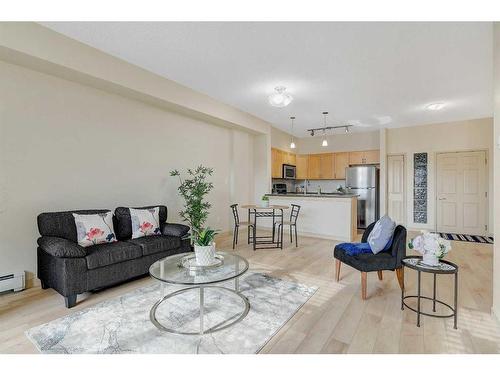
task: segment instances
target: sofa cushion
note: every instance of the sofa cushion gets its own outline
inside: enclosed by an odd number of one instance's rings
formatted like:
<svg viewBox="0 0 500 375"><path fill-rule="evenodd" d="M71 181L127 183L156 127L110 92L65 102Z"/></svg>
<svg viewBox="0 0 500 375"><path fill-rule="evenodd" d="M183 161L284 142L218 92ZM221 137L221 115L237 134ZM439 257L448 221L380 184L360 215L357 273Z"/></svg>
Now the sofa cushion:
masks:
<svg viewBox="0 0 500 375"><path fill-rule="evenodd" d="M182 224L170 223L163 223L161 227L161 231L163 235L175 236L176 237L181 237L181 238L188 234L190 227Z"/></svg>
<svg viewBox="0 0 500 375"><path fill-rule="evenodd" d="M115 209L114 223L114 227L118 240L126 240L131 239L132 235L132 227L130 211L129 207L119 207ZM167 218L167 207L160 205L154 205L156 206L138 207L134 207L137 209L149 209L159 207L159 221L160 225L166 222Z"/></svg>
<svg viewBox="0 0 500 375"><path fill-rule="evenodd" d="M140 246L126 241L119 241L117 242L95 245L86 248L87 253L86 260L88 269L93 269L107 266L113 264L142 257L142 250Z"/></svg>
<svg viewBox="0 0 500 375"><path fill-rule="evenodd" d="M370 245L372 252L376 254L382 251L388 246L392 238L396 227L396 224L389 216L385 215L377 221L367 239L367 241Z"/></svg>
<svg viewBox="0 0 500 375"><path fill-rule="evenodd" d="M90 214L82 215L73 213L77 230L78 244L83 247L87 247L98 244L116 242L116 237L113 226L112 214L111 211L99 214Z"/></svg>
<svg viewBox="0 0 500 375"><path fill-rule="evenodd" d="M132 231L132 239L140 238L142 237L161 234L159 219L159 207L155 207L148 209L140 209L130 208L131 221Z"/></svg>
<svg viewBox="0 0 500 375"><path fill-rule="evenodd" d="M154 254L160 252L176 249L180 247L181 241L179 237L171 236L167 236L161 235L159 236L148 236L135 239L128 240L127 242L140 246L143 256Z"/></svg>
<svg viewBox="0 0 500 375"><path fill-rule="evenodd" d="M57 212L40 213L37 218L38 229L41 236L48 236L64 238L77 244L77 232L73 213L80 214L95 214L108 212L111 210L105 209L93 209L91 210L80 210Z"/></svg>
<svg viewBox="0 0 500 375"><path fill-rule="evenodd" d="M77 244L64 238L45 236L38 238L37 242L41 249L52 256L64 258L77 258L86 256L86 252L84 248Z"/></svg>
<svg viewBox="0 0 500 375"><path fill-rule="evenodd" d="M368 272L382 270L394 270L396 267L396 258L392 256L391 251L384 251L377 254L369 253L360 254L352 256L348 255L340 246L336 246L334 250L334 258L339 259L341 262L351 266L357 270L363 272Z"/></svg>

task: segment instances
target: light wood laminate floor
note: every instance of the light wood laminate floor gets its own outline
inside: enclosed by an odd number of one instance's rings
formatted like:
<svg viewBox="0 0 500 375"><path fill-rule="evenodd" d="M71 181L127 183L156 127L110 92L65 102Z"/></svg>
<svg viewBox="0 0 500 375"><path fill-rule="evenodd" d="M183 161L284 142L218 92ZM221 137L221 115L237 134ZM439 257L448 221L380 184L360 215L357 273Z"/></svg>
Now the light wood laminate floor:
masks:
<svg viewBox="0 0 500 375"><path fill-rule="evenodd" d="M289 244L285 233L285 249L269 249L253 251L246 243L246 232L242 230L236 252L249 259L251 270L268 273L273 276L320 287L317 292L264 347L262 353L500 353L500 327L490 313L492 301L492 245L458 242L452 242L453 249L447 258L460 266L458 330L453 330L453 319L437 319L423 316L421 327L416 327L416 314L408 310L400 311L400 290L394 272L384 272L383 281L378 281L376 272L368 275L368 297L366 301L361 300L360 273L345 265L342 266L340 283L334 281L333 241L299 236L299 247ZM52 290L42 290L36 287L20 292L0 296L0 353L36 353L36 349L24 335L24 331L30 328L154 282L148 276L141 279L95 293L79 296L77 306L71 310L65 309L63 298ZM453 280L448 276L438 276L438 297L452 302ZM406 268L406 288L412 294L416 287L416 273ZM221 235L217 240L218 249L231 251L232 235ZM423 294L432 295L432 275L423 275ZM423 303L424 309L430 305Z"/></svg>

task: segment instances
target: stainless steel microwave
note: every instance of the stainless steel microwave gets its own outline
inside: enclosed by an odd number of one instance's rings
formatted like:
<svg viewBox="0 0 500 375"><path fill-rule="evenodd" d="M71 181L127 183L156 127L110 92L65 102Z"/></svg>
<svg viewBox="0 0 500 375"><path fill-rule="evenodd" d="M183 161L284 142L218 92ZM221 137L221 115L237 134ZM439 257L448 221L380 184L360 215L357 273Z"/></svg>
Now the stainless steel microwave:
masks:
<svg viewBox="0 0 500 375"><path fill-rule="evenodd" d="M282 178L285 179L296 179L296 166L292 165L284 164L282 166Z"/></svg>

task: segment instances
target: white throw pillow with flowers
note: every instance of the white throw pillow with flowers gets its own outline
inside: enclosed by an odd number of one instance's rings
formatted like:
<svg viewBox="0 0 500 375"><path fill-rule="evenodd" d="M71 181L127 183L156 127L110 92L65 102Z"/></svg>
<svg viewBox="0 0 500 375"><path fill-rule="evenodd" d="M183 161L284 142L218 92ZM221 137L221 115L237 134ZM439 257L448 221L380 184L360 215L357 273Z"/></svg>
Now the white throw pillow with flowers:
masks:
<svg viewBox="0 0 500 375"><path fill-rule="evenodd" d="M103 243L109 243L117 241L113 226L112 217L112 213L109 211L104 213L94 214L73 214L77 231L77 239L79 246L86 247Z"/></svg>
<svg viewBox="0 0 500 375"><path fill-rule="evenodd" d="M132 239L153 235L160 235L161 233L159 221L159 207L153 207L155 208L143 209L138 209L130 208L131 221L132 225Z"/></svg>

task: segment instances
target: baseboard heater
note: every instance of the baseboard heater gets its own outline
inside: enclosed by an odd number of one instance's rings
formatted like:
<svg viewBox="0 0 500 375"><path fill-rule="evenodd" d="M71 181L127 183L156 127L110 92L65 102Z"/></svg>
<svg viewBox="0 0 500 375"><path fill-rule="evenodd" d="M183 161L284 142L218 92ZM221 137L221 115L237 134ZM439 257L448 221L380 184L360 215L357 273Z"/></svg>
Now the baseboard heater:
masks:
<svg viewBox="0 0 500 375"><path fill-rule="evenodd" d="M17 292L25 289L25 272L16 272L14 273L0 276L0 292L12 291Z"/></svg>

